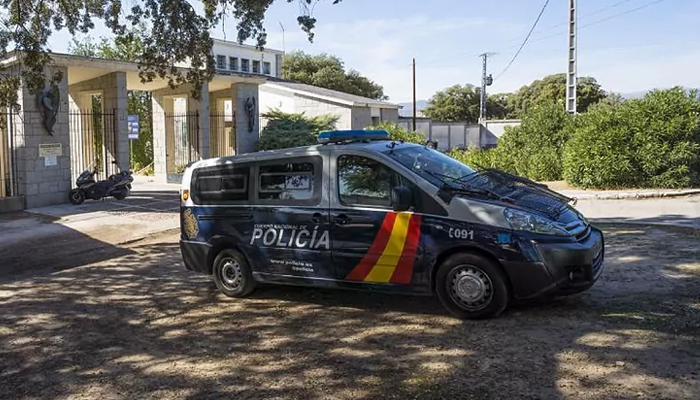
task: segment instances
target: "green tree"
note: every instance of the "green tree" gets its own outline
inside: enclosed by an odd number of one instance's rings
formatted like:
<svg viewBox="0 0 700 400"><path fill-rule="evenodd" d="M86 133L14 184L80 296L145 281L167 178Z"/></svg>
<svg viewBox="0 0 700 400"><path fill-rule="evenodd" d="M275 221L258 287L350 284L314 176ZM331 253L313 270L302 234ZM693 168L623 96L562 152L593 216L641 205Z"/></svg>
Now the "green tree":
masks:
<svg viewBox="0 0 700 400"><path fill-rule="evenodd" d="M562 73L547 76L539 80L536 80L529 85L523 86L519 90L508 97L508 107L512 112L514 117L521 118L533 107L543 101L554 101L562 107L565 107L566 91L566 74ZM593 77L579 77L577 83L577 111L581 113L585 112L591 105L597 103L606 98L607 94L601 87Z"/></svg>
<svg viewBox="0 0 700 400"><path fill-rule="evenodd" d="M334 130L339 117L330 115L324 116L308 117L303 113L287 113L274 109L261 115L264 118L268 120L266 126L262 129L260 139L258 146L259 150L269 150L312 145L317 144L317 136L321 131Z"/></svg>
<svg viewBox="0 0 700 400"><path fill-rule="evenodd" d="M301 28L307 35L309 41L313 41L313 31L317 21L310 12L316 0L202 0L203 13L199 14L188 0L175 0L161 1L137 0L127 3L117 0L90 1L86 0L0 0L4 11L0 17L0 57L7 57L9 45L20 52L23 69L20 76L0 73L0 105L19 107L17 94L22 80L27 84L30 93L35 94L44 89L47 82L61 82L64 77L59 73L48 75L45 69L51 62L48 40L52 33L65 30L72 36L80 33L87 34L94 29L96 21L102 21L115 37L116 44L131 34L129 28L144 24L149 28L141 38L143 46L138 58L141 67L140 74L142 80L149 81L159 77L168 81L171 86L189 83L193 85L193 97L199 97L203 83L211 80L214 74L214 61L211 51L213 42L209 30L231 16L237 20L237 39L240 44L250 38L255 39L259 48L266 44L267 34L263 24L265 13L274 2L298 2L303 6L297 20ZM185 62L190 63L191 69L178 69L173 66ZM336 5L342 0L327 0Z"/></svg>
<svg viewBox="0 0 700 400"><path fill-rule="evenodd" d="M312 55L297 50L286 55L283 60L282 71L284 78L302 83L378 100L387 100L388 96L384 94L382 86L379 85L352 69L346 71L343 61L338 57L326 54Z"/></svg>
<svg viewBox="0 0 700 400"><path fill-rule="evenodd" d="M447 88L434 94L430 100L428 106L423 110L423 114L435 121L446 122L461 122L474 123L478 122L480 111L480 94L481 90L470 84L462 85L457 84ZM486 118L502 118L506 116L508 112L500 98L492 97L487 98L486 113Z"/></svg>

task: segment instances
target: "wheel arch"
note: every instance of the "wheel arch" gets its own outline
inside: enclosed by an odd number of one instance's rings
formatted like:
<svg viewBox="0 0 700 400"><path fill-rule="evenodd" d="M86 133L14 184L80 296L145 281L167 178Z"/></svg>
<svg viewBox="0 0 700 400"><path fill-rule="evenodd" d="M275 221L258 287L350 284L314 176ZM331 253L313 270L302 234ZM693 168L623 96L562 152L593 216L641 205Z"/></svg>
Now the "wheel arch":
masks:
<svg viewBox="0 0 700 400"><path fill-rule="evenodd" d="M493 262L501 272L505 278L505 282L508 289L509 293L513 294L513 285L510 277L499 258L491 252L481 247L466 245L461 245L443 251L437 258L431 270L430 279L430 290L434 295L436 292L436 277L438 269L448 258L456 254L463 253L472 253L483 257Z"/></svg>
<svg viewBox="0 0 700 400"><path fill-rule="evenodd" d="M241 253L252 270L252 265L249 256L242 249L239 242L233 238L224 236L215 236L210 241L211 248L208 252L206 266L207 272L210 276L213 272L213 264L217 256L224 250L228 249L235 250Z"/></svg>

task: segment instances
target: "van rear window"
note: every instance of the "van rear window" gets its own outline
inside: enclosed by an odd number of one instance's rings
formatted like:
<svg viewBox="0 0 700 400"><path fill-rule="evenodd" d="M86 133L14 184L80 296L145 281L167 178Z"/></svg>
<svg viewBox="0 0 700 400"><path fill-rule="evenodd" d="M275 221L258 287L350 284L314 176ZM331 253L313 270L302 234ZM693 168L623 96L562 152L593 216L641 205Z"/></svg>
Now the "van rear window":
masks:
<svg viewBox="0 0 700 400"><path fill-rule="evenodd" d="M192 182L192 196L195 203L232 202L247 201L249 198L249 167L216 166L209 168L204 168L193 173Z"/></svg>

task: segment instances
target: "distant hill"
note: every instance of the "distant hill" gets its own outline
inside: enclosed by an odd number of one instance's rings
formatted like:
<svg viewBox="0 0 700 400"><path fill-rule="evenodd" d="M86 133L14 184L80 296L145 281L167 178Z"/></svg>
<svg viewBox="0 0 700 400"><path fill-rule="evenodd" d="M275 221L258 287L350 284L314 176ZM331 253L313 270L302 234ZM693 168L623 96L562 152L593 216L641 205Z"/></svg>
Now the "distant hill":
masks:
<svg viewBox="0 0 700 400"><path fill-rule="evenodd" d="M399 110L399 115L402 116L412 116L413 109L413 105L412 102L404 102L400 103L397 103L402 106L403 106L403 108ZM428 104L428 100L416 100L416 106L417 112L426 108Z"/></svg>

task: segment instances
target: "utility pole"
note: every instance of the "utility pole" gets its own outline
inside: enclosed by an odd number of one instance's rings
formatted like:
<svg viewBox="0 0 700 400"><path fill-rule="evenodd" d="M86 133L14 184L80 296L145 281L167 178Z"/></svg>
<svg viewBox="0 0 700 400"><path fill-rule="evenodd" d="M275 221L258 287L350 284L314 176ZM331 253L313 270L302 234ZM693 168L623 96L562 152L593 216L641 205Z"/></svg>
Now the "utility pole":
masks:
<svg viewBox="0 0 700 400"><path fill-rule="evenodd" d="M416 130L416 112L417 114L416 105L416 65L415 58L413 58L412 67L412 90L413 94L412 103L412 120L413 132L417 131Z"/></svg>
<svg viewBox="0 0 700 400"><path fill-rule="evenodd" d="M568 113L573 114L577 114L577 29L577 17L576 0L569 0L568 21L568 64L567 79L566 102L566 108Z"/></svg>
<svg viewBox="0 0 700 400"><path fill-rule="evenodd" d="M482 82L480 96L480 111L479 122L482 123L484 122L486 115L486 102L487 98L486 93L486 87L492 85L493 81L492 75L487 75L487 58L495 54L496 53L490 52L486 52L478 56L483 58L482 67Z"/></svg>

